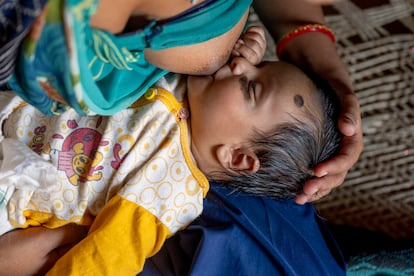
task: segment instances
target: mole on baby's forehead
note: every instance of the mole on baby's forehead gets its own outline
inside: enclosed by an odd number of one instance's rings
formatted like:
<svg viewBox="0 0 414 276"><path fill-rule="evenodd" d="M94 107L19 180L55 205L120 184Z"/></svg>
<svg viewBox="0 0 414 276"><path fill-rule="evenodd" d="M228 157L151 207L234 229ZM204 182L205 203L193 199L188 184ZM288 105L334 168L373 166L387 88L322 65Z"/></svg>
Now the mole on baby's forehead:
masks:
<svg viewBox="0 0 414 276"><path fill-rule="evenodd" d="M294 102L297 107L302 107L304 104L304 100L302 96L300 95L295 95L294 98Z"/></svg>

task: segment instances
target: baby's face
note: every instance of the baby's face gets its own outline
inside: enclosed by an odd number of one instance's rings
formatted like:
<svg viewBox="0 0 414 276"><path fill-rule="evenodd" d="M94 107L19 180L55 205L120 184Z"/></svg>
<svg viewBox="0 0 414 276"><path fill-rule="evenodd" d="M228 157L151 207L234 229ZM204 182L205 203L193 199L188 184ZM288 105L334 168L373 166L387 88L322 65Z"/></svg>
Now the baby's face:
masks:
<svg viewBox="0 0 414 276"><path fill-rule="evenodd" d="M188 78L188 96L191 115L191 130L192 142L200 153L204 152L203 147L208 153L208 148L227 143L245 143L251 139L254 129L264 132L268 132L274 129L277 124L292 120L291 114L297 118L304 116L304 110L309 107L313 97L313 91L311 82L304 73L292 65L281 62L265 62L256 68L243 58L234 58L230 64L224 66L211 76L197 77L193 76Z"/></svg>

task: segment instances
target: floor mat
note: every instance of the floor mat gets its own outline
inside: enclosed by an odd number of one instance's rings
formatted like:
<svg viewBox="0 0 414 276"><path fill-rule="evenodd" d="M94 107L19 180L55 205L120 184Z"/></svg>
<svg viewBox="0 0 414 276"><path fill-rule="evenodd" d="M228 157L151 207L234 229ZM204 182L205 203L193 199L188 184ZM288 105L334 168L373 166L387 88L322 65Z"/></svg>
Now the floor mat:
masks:
<svg viewBox="0 0 414 276"><path fill-rule="evenodd" d="M364 150L359 160L349 173L344 184L318 203L316 208L331 222L356 226L386 233L396 238L414 238L414 5L412 1L402 0L378 1L342 1L329 8L326 23L334 29L338 42L338 51L349 69L356 93L360 101L364 138Z"/></svg>

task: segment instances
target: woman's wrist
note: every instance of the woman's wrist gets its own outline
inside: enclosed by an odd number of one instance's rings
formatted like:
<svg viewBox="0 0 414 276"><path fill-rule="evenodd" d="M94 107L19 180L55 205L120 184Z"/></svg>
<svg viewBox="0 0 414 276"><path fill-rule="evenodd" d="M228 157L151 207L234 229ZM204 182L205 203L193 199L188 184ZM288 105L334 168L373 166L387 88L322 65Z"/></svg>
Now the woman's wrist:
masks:
<svg viewBox="0 0 414 276"><path fill-rule="evenodd" d="M287 32L281 37L277 43L277 46L276 53L278 57L281 57L287 45L293 40L303 35L318 33L323 34L329 37L333 44L336 40L334 32L328 27L326 25L317 23L313 23L311 24L306 24L298 26L292 29Z"/></svg>

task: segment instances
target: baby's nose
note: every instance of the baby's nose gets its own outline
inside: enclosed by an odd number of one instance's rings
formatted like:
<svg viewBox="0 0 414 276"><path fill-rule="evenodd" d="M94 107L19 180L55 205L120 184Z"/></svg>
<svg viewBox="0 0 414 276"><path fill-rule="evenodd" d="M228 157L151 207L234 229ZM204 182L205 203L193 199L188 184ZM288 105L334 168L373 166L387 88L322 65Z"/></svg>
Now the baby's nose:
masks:
<svg viewBox="0 0 414 276"><path fill-rule="evenodd" d="M229 65L233 74L236 75L241 75L245 73L248 68L249 63L245 58L241 57L234 57L230 63L230 65Z"/></svg>

